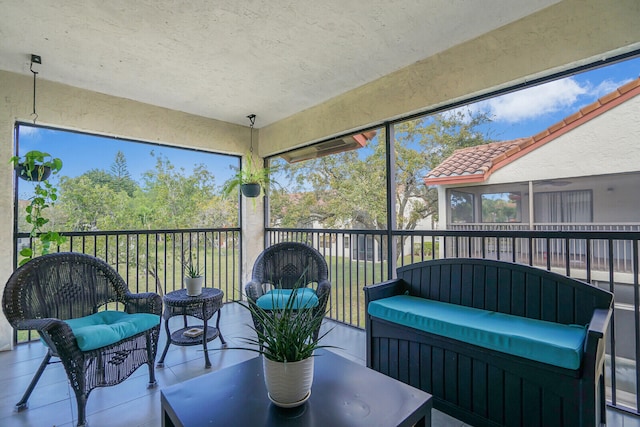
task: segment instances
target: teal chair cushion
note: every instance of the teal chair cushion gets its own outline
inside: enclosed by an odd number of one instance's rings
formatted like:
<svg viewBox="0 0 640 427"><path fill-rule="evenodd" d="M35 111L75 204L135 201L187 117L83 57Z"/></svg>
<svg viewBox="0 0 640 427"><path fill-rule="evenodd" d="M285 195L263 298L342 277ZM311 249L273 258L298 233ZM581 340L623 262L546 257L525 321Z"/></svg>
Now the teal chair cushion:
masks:
<svg viewBox="0 0 640 427"><path fill-rule="evenodd" d="M285 308L287 303L293 294L293 289L274 289L257 298L256 305L265 310L281 309ZM310 288L297 288L297 292L295 294L295 299L292 303L292 309L307 308L313 308L318 306L319 302L318 298L314 290Z"/></svg>
<svg viewBox="0 0 640 427"><path fill-rule="evenodd" d="M92 350L114 344L124 339L135 335L157 326L160 322L160 316L154 314L142 313L129 314L121 311L103 311L88 316L74 319L70 319L65 321L71 328L76 338L79 348L84 351Z"/></svg>
<svg viewBox="0 0 640 427"><path fill-rule="evenodd" d="M560 324L489 311L405 295L399 295L370 302L367 312L372 316L438 335L465 342L493 350L574 370L580 368L583 351L583 346L586 335L586 326Z"/></svg>

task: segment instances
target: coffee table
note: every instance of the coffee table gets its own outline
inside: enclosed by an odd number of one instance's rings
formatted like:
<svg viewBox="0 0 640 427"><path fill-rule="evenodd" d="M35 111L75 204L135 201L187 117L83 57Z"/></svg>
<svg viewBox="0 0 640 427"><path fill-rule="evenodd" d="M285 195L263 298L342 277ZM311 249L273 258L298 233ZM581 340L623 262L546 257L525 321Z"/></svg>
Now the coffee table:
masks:
<svg viewBox="0 0 640 427"><path fill-rule="evenodd" d="M335 427L382 426L430 426L432 402L429 394L358 364L327 350L317 350L314 380L309 400L297 408L283 409L272 404L268 398L263 379L262 359L257 357L222 370L201 376L167 388L161 391L162 427L197 427L210 425L231 426L330 426Z"/></svg>

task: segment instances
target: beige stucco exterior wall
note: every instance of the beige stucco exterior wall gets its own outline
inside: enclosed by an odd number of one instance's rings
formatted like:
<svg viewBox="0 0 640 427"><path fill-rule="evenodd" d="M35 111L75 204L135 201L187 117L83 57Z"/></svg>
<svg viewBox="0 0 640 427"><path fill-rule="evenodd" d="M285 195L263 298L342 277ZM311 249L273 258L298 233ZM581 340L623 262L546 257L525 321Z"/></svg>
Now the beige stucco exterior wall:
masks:
<svg viewBox="0 0 640 427"><path fill-rule="evenodd" d="M531 16L408 67L259 130L257 153L262 157L419 111L492 90L593 60L617 52L629 51L640 46L640 3L636 0L565 0ZM66 86L46 82L46 67L41 70L38 82L38 123L57 127L179 146L188 146L225 153L244 154L248 148L246 127L230 124ZM12 155L14 121L31 121L32 77L0 72L0 166L0 202L0 238L5 244L0 246L0 289L12 270L12 225L13 219L12 170L4 160ZM246 209L253 209L252 203L244 203L245 234L255 243L244 242L244 248L253 253L262 247L263 232L262 215L248 215ZM0 350L10 348L10 327L0 314ZM248 258L244 262L245 275L253 262Z"/></svg>
<svg viewBox="0 0 640 427"><path fill-rule="evenodd" d="M604 175L638 171L640 164L640 124L637 119L640 108L640 96L637 96L591 120L520 158L495 171L484 184L494 184L599 175Z"/></svg>
<svg viewBox="0 0 640 427"><path fill-rule="evenodd" d="M260 155L264 157L284 151L288 148L305 144L366 127L383 121L432 108L474 95L485 93L575 66L611 56L615 50L625 51L640 48L640 3L636 0L565 0L535 14L400 70L300 113L261 129L260 136Z"/></svg>
<svg viewBox="0 0 640 427"><path fill-rule="evenodd" d="M450 213L448 209L449 201L446 195L446 189L461 187L462 191L473 192L479 187L485 191L488 185L503 185L499 187L492 187L493 192L512 191L514 183L533 182L557 179L567 179L570 183L562 191L589 189L594 190L594 222L637 222L637 199L634 190L637 185L636 175L640 164L640 123L637 119L640 108L640 96L636 96L575 128L493 172L487 180L481 183L443 186L438 186L439 196L439 213L441 228L446 229ZM586 181L578 177L608 176L609 178L595 179ZM529 214L523 211L523 219L529 220ZM515 187L524 192L529 191L523 187ZM610 175L619 175L614 180ZM624 178L620 178L619 174L626 174ZM552 188L545 191L559 191ZM526 200L527 207L531 204Z"/></svg>
<svg viewBox="0 0 640 427"><path fill-rule="evenodd" d="M45 81L46 71L41 69L37 84L37 123L56 127L184 147L191 147L223 153L242 154L248 152L249 142L247 127L195 116L54 83ZM13 250L12 246L13 216L13 171L7 160L13 155L14 143L14 123L18 121L31 122L33 81L30 77L4 72L0 72L0 157L0 216L2 220L0 230L0 241L5 242L0 247L0 292L12 271ZM251 240L244 242L244 248L257 247L263 243L263 215L252 215L248 225L250 232L244 233ZM3 314L0 314L0 351L11 347L11 329ZM245 203L244 210L253 208ZM251 259L243 263L252 265Z"/></svg>

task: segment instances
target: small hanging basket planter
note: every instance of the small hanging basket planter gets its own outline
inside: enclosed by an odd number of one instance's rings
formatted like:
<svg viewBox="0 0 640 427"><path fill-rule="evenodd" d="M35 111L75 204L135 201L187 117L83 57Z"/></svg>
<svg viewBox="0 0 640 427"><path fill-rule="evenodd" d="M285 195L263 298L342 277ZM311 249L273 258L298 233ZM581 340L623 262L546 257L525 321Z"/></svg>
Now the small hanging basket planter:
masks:
<svg viewBox="0 0 640 427"><path fill-rule="evenodd" d="M260 184L254 183L251 183L247 184L242 184L241 187L241 191L244 196L249 198L253 198L259 196L261 192L261 188Z"/></svg>
<svg viewBox="0 0 640 427"><path fill-rule="evenodd" d="M18 177L24 180L29 181L43 181L48 179L52 172L51 167L47 166L40 165L36 165L35 168L31 172L31 177L29 174L29 170L27 166L23 164L18 164L15 168L18 174Z"/></svg>

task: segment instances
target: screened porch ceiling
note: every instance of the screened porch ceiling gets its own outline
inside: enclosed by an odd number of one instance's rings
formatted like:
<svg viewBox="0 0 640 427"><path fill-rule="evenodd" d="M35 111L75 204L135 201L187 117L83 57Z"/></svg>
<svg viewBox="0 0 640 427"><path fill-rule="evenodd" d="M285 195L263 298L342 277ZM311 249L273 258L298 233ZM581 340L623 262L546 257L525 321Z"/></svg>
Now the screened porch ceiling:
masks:
<svg viewBox="0 0 640 427"><path fill-rule="evenodd" d="M256 1L238 0L200 1L144 0L135 1L67 0L63 2L35 0L0 0L0 70L30 76L30 53L42 56L42 66L34 65L38 78L222 121L247 125L246 114L258 113L257 127L269 125L427 58L556 4L559 0L495 0L473 1L430 0L310 1Z"/></svg>

